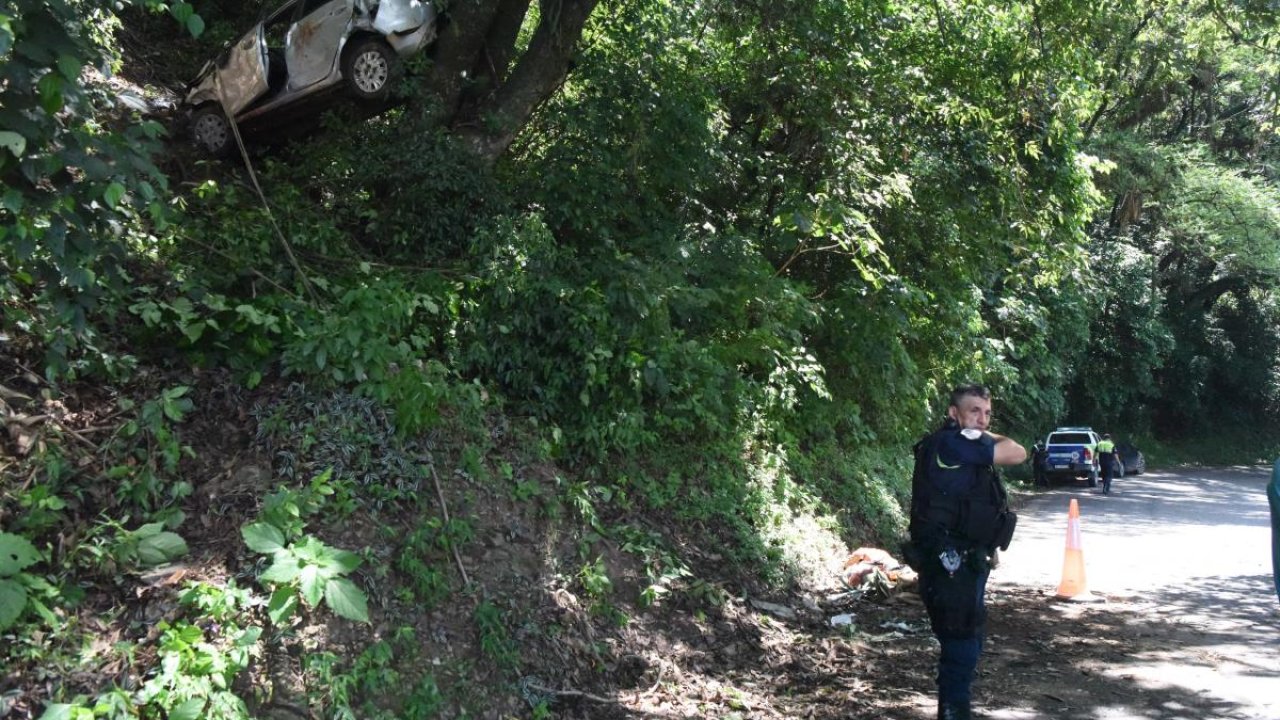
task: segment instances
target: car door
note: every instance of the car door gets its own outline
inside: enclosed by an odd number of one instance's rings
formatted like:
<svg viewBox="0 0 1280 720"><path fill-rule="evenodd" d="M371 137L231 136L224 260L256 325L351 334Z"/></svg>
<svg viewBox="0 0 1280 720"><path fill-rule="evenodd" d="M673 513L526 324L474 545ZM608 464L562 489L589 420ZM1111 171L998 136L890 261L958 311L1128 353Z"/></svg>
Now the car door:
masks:
<svg viewBox="0 0 1280 720"><path fill-rule="evenodd" d="M267 91L267 51L262 23L259 23L221 56L216 70L221 99L226 112L233 117Z"/></svg>
<svg viewBox="0 0 1280 720"><path fill-rule="evenodd" d="M286 37L286 62L289 73L289 91L298 91L319 83L334 74L340 48L351 24L353 12L353 0L305 0L300 5L298 19L290 28Z"/></svg>

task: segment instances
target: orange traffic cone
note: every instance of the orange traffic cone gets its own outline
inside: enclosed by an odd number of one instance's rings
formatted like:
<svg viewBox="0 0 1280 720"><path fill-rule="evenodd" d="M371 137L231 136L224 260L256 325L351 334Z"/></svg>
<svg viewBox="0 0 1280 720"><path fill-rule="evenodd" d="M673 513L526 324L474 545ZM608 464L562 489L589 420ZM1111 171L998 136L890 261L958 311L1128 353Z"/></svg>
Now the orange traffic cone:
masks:
<svg viewBox="0 0 1280 720"><path fill-rule="evenodd" d="M1056 599L1078 602L1089 602L1097 599L1087 588L1083 554L1078 501L1074 497L1070 502L1062 579L1056 592Z"/></svg>

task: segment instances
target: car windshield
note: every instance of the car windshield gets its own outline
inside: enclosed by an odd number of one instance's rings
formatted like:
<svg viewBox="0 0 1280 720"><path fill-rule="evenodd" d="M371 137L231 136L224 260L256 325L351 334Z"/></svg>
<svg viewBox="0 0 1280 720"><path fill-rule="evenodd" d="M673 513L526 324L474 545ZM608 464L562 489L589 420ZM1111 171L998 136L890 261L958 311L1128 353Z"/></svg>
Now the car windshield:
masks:
<svg viewBox="0 0 1280 720"><path fill-rule="evenodd" d="M1071 433L1059 433L1051 435L1048 441L1051 444L1091 444L1092 440L1088 433L1073 432Z"/></svg>

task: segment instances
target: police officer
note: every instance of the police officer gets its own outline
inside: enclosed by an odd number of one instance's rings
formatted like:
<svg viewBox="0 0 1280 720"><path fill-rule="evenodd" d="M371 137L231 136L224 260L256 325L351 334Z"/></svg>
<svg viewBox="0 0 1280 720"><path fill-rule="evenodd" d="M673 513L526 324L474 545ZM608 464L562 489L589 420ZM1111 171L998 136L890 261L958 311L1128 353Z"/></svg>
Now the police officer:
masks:
<svg viewBox="0 0 1280 720"><path fill-rule="evenodd" d="M1097 445L1097 449L1102 477L1103 494L1109 494L1115 469L1116 447L1109 434L1104 434L1102 438Z"/></svg>
<svg viewBox="0 0 1280 720"><path fill-rule="evenodd" d="M1017 516L1008 510L1007 498L993 466L1024 463L1027 451L1014 440L989 432L991 407L990 390L980 385L963 385L952 392L945 425L916 444L916 467L913 484L908 560L920 576L920 590L934 632L941 645L937 676L938 720L969 720L971 716L971 686L983 644L985 623L985 587L996 548L1007 548Z"/></svg>
<svg viewBox="0 0 1280 720"><path fill-rule="evenodd" d="M1033 467L1033 477L1035 486L1047 487L1048 483L1047 470L1046 466L1047 460L1047 451L1043 442L1038 442L1033 445L1031 460Z"/></svg>

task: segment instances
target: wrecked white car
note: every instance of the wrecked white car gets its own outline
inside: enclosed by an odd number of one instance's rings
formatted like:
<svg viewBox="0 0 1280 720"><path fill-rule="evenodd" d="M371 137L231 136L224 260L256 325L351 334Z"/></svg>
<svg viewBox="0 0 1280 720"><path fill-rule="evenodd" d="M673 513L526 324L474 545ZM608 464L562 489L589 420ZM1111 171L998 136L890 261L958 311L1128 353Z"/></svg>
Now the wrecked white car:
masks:
<svg viewBox="0 0 1280 720"><path fill-rule="evenodd" d="M269 15L206 66L188 88L183 102L190 114L191 135L198 146L214 156L225 156L236 146L228 115L241 124L263 122L313 104L302 102L344 87L355 99L375 103L387 100L392 82L402 70L402 59L421 51L436 37L436 12L430 3L419 0L292 0Z"/></svg>

